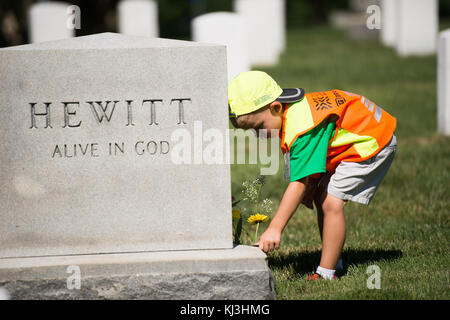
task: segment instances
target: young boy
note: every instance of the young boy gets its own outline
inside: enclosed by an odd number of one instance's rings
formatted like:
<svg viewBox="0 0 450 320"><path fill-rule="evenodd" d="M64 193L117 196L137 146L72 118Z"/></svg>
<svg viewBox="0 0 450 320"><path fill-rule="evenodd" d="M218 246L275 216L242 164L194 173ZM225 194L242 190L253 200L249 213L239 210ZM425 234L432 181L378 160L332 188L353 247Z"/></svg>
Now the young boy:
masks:
<svg viewBox="0 0 450 320"><path fill-rule="evenodd" d="M396 138L394 133L397 120L371 101L362 96L337 89L325 92L305 93L301 88L283 89L266 73L258 71L242 72L232 80L228 87L228 98L231 121L236 128L249 129L267 129L267 137L281 137L281 150L285 155L285 171L289 176L290 182L283 196L279 207L269 226L256 244L266 253L279 248L282 232L300 203L312 209L312 200L316 206L319 230L322 241L322 253L320 263L315 273L307 279L333 279L338 262L342 264L340 257L344 244L346 233L346 227L343 209L347 200L364 204L368 204L393 161L396 149Z"/></svg>

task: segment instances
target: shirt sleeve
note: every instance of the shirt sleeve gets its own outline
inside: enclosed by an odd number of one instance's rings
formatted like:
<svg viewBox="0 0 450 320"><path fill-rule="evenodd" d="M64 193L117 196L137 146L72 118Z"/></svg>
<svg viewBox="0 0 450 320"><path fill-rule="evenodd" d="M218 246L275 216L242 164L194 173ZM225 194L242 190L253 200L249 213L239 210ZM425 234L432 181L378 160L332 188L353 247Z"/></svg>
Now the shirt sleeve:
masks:
<svg viewBox="0 0 450 320"><path fill-rule="evenodd" d="M290 181L296 181L313 174L326 172L326 161L328 145L330 140L334 136L335 123L327 118L320 124L306 133L296 138L290 149Z"/></svg>

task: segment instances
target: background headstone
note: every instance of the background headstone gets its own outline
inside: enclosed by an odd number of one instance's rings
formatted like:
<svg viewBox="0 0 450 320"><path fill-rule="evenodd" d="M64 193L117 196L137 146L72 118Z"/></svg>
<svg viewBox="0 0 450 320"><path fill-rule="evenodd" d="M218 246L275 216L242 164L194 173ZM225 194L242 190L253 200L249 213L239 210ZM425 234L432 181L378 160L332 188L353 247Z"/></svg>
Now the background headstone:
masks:
<svg viewBox="0 0 450 320"><path fill-rule="evenodd" d="M438 78L438 111L437 116L438 132L445 135L450 135L450 28L440 33L438 47L438 64L437 68Z"/></svg>
<svg viewBox="0 0 450 320"><path fill-rule="evenodd" d="M348 30L348 29L356 26L360 27L365 26L366 20L366 14L362 12L357 12L341 10L335 10L330 13L329 17L329 21L330 25L334 27L339 29Z"/></svg>
<svg viewBox="0 0 450 320"><path fill-rule="evenodd" d="M276 41L280 54L284 52L286 48L286 28L287 30L286 23L286 1L284 0L278 0L273 3L274 7L274 12L276 13L277 17L279 20L275 26L275 30L278 34L276 37Z"/></svg>
<svg viewBox="0 0 450 320"><path fill-rule="evenodd" d="M341 10L335 10L330 13L329 18L329 23L334 27L345 30L348 37L353 40L370 40L378 38L379 32L379 27L375 26L379 14L373 8L375 5L379 10L379 0L353 0L349 2L349 11Z"/></svg>
<svg viewBox="0 0 450 320"><path fill-rule="evenodd" d="M119 32L126 35L156 37L158 37L159 33L158 16L158 7L156 1L152 0L122 0L118 5L118 24Z"/></svg>
<svg viewBox="0 0 450 320"><path fill-rule="evenodd" d="M69 14L67 11L71 4L60 2L40 2L32 5L28 13L29 17L29 31L30 43L34 43L55 40L64 39L74 37L75 31L73 28L69 28L67 23L70 18Z"/></svg>
<svg viewBox="0 0 450 320"><path fill-rule="evenodd" d="M280 53L284 50L285 44L285 16L284 1L280 0L234 0L233 6L236 13L243 17L247 25L247 35L249 50L249 59L251 65L271 66L278 63Z"/></svg>
<svg viewBox="0 0 450 320"><path fill-rule="evenodd" d="M216 12L203 15L197 17L192 20L192 33L194 41L226 45L227 49L227 57L228 81L241 72L250 71L250 66L248 56L248 51L246 35L244 31L246 27L245 23L242 17L235 13L223 12Z"/></svg>
<svg viewBox="0 0 450 320"><path fill-rule="evenodd" d="M435 53L438 34L438 4L437 0L398 0L397 23L396 49L399 55L403 56L412 55L425 55Z"/></svg>
<svg viewBox="0 0 450 320"><path fill-rule="evenodd" d="M387 46L394 47L396 42L397 32L397 16L398 18L397 10L399 10L399 4L398 0L381 0L381 28L380 32L381 38L382 43Z"/></svg>

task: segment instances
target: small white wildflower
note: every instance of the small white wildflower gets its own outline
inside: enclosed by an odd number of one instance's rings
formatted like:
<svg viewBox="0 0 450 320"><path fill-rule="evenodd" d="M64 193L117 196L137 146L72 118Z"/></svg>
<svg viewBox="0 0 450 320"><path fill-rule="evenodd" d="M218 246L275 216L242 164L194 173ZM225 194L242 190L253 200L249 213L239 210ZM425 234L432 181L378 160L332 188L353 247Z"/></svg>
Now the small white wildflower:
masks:
<svg viewBox="0 0 450 320"><path fill-rule="evenodd" d="M272 211L272 204L273 204L271 200L266 198L262 201L261 210L262 212L269 213Z"/></svg>

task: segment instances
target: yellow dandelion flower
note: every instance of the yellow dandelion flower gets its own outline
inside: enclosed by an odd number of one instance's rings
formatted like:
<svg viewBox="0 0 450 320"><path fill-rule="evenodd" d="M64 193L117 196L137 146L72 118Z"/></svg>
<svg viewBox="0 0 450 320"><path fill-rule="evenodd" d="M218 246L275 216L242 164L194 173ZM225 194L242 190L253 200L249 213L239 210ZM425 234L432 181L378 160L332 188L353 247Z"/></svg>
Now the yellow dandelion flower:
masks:
<svg viewBox="0 0 450 320"><path fill-rule="evenodd" d="M238 218L242 217L240 215L240 210L236 209L233 209L232 212L232 218Z"/></svg>
<svg viewBox="0 0 450 320"><path fill-rule="evenodd" d="M258 224L262 222L267 222L268 220L268 216L257 213L255 214L250 216L247 221L250 223Z"/></svg>

